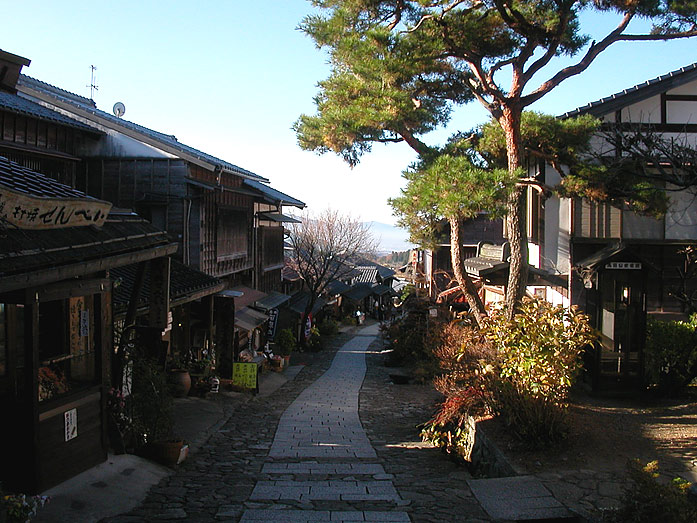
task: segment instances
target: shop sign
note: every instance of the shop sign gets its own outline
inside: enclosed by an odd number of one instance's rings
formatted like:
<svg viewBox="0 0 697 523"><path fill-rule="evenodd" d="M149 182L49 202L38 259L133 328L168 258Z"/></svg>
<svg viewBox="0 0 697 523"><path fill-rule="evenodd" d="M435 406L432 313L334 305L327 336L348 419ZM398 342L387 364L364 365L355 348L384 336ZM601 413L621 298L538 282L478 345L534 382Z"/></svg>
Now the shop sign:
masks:
<svg viewBox="0 0 697 523"><path fill-rule="evenodd" d="M605 269L628 270L642 270L642 262L610 262L605 265Z"/></svg>
<svg viewBox="0 0 697 523"><path fill-rule="evenodd" d="M277 324L278 316L278 309L271 309L267 311L269 318L267 330L267 339L274 339Z"/></svg>
<svg viewBox="0 0 697 523"><path fill-rule="evenodd" d="M53 229L79 226L94 225L101 227L104 223L112 206L109 202L88 198L43 198L18 192L6 187L0 186L0 220L21 229Z"/></svg>
<svg viewBox="0 0 697 523"><path fill-rule="evenodd" d="M305 340L309 340L311 335L312 323L312 315L308 313L304 330L304 334Z"/></svg>
<svg viewBox="0 0 697 523"><path fill-rule="evenodd" d="M233 362L233 368L232 385L245 389L257 389L257 377L258 367L256 363L238 362Z"/></svg>
<svg viewBox="0 0 697 523"><path fill-rule="evenodd" d="M64 413L64 419L65 441L69 441L77 437L78 433L77 420L77 408L72 409Z"/></svg>
<svg viewBox="0 0 697 523"><path fill-rule="evenodd" d="M80 337L89 337L90 315L89 310L80 310L80 321L79 325L80 329Z"/></svg>

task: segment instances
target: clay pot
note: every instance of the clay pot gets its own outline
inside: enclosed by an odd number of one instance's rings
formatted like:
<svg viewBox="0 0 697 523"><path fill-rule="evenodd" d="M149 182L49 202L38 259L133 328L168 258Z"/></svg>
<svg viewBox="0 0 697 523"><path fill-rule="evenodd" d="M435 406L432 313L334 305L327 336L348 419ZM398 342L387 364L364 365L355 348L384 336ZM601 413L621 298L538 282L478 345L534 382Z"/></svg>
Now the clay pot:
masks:
<svg viewBox="0 0 697 523"><path fill-rule="evenodd" d="M173 396L179 398L187 396L191 388L192 381L189 371L184 369L174 369L169 371L169 382L171 386Z"/></svg>

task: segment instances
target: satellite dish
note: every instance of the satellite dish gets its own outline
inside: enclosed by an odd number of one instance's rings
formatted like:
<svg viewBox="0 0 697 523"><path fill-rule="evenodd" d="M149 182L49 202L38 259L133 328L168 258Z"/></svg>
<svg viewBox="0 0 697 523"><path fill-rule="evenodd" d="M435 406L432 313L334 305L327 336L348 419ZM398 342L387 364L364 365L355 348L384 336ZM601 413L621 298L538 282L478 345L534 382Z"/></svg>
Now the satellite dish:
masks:
<svg viewBox="0 0 697 523"><path fill-rule="evenodd" d="M116 102L113 107L113 113L116 117L121 118L125 113L125 105L121 102Z"/></svg>

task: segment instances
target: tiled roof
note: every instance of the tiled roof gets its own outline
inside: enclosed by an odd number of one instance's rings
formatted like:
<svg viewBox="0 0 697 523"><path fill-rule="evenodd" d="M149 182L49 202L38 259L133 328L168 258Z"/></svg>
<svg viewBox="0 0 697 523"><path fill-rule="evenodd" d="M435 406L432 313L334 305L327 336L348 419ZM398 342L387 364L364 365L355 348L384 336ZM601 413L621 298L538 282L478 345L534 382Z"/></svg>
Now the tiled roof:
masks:
<svg viewBox="0 0 697 523"><path fill-rule="evenodd" d="M328 294L333 295L341 294L342 292L347 291L350 287L345 283L339 280L331 280L327 285L325 289Z"/></svg>
<svg viewBox="0 0 697 523"><path fill-rule="evenodd" d="M219 279L187 266L175 260L172 260L170 274L170 299L172 303L181 304L191 300L187 297L200 298L202 293L209 294L217 293L225 284ZM138 269L136 264L111 269L110 273L111 279L115 282L113 296L114 308L117 313L126 310L132 291ZM149 285L149 279L145 277L139 301L139 306L148 306L150 292Z"/></svg>
<svg viewBox="0 0 697 523"><path fill-rule="evenodd" d="M278 307L289 300L290 300L291 296L275 291L271 291L268 295L254 302L254 306L258 308L266 310L273 309Z"/></svg>
<svg viewBox="0 0 697 523"><path fill-rule="evenodd" d="M115 130L122 128L138 133L159 143L163 146L186 154L194 157L213 166L219 166L225 170L246 177L261 181L269 180L247 170L179 142L175 136L161 133L132 122L123 119L101 110L97 109L93 101L79 96L36 79L20 74L18 89L23 90L22 88L39 92L53 99L70 105L100 119L102 124Z"/></svg>
<svg viewBox="0 0 697 523"><path fill-rule="evenodd" d="M76 198L95 200L93 198L66 185L60 183L44 175L31 170L11 161L4 157L0 156L0 184L15 191L39 197Z"/></svg>
<svg viewBox="0 0 697 523"><path fill-rule="evenodd" d="M53 122L86 131L96 133L100 133L98 130L62 114L45 107L37 103L22 97L16 94L0 91L0 109L15 113L37 118L41 120Z"/></svg>
<svg viewBox="0 0 697 523"><path fill-rule="evenodd" d="M621 91L565 113L560 117L565 118L574 117L583 114L590 114L596 116L605 115L629 104L640 101L693 80L697 78L697 62Z"/></svg>
<svg viewBox="0 0 697 523"><path fill-rule="evenodd" d="M2 278L72 265L83 264L87 262L100 260L103 270L115 266L107 258L170 245L167 235L142 219L126 218L111 215L102 228L90 227L77 227L47 230L31 230L8 228L0 230L0 292L3 288Z"/></svg>
<svg viewBox="0 0 697 523"><path fill-rule="evenodd" d="M353 286L348 290L341 293L345 298L358 302L371 295L372 293L372 285L365 283L358 283Z"/></svg>
<svg viewBox="0 0 697 523"><path fill-rule="evenodd" d="M269 203L276 204L282 203L284 205L294 206L300 208L305 208L305 203L275 189L267 185L254 180L244 179L244 184L262 193Z"/></svg>
<svg viewBox="0 0 697 523"><path fill-rule="evenodd" d="M306 307L310 299L310 294L306 291L301 291L292 296L288 306L289 309L299 314L303 314ZM327 301L320 297L315 302L311 311L311 314L316 314L320 309L326 305Z"/></svg>
<svg viewBox="0 0 697 523"><path fill-rule="evenodd" d="M360 273L358 277L356 278L357 282L366 283L373 283L377 282L378 271L376 267L369 267L361 266L356 268Z"/></svg>

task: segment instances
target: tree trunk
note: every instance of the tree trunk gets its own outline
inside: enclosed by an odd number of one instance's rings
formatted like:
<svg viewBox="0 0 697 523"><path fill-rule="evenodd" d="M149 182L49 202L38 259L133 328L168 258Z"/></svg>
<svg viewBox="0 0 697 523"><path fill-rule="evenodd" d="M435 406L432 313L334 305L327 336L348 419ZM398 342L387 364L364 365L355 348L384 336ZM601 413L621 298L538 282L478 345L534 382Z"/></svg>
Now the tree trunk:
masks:
<svg viewBox="0 0 697 523"><path fill-rule="evenodd" d="M455 217L449 217L450 226L451 252L451 261L454 275L470 307L470 310L474 316L478 325L482 325L483 318L487 316L483 303L471 279L464 268L462 246L463 245L460 219Z"/></svg>
<svg viewBox="0 0 697 523"><path fill-rule="evenodd" d="M509 276L505 300L509 317L513 316L519 303L525 294L528 272L528 262L527 235L524 210L525 210L525 189L521 186L517 186L510 196L507 205L507 214L506 221L508 238L511 249ZM506 136L509 173L513 173L522 166L521 110L515 106L506 106L503 111L503 116L498 120Z"/></svg>

